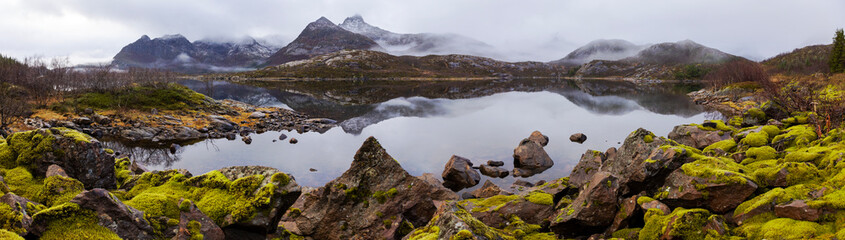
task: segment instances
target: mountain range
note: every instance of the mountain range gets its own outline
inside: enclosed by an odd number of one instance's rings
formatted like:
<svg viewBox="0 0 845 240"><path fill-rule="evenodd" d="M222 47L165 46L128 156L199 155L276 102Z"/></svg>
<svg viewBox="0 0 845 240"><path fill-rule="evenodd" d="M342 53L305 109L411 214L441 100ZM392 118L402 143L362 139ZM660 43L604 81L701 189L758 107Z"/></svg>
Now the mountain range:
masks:
<svg viewBox="0 0 845 240"><path fill-rule="evenodd" d="M686 65L704 65L712 67L724 62L741 58L688 40L655 44L639 45L620 39L595 40L571 52L561 59L546 63L532 62L510 63L477 56L487 56L496 51L493 47L481 41L455 34L416 33L408 34L396 33L368 24L359 14L348 18L338 25L323 17L309 23L295 39L279 49L280 44L268 44L249 37L236 40L200 40L192 42L178 34L151 39L146 35L126 46L114 58L113 64L121 68L137 67L148 68L162 68L179 72L194 73L244 71L268 67L253 74L245 74L281 77L321 77L356 76L395 76L399 73L410 74L406 77L489 77L503 74L519 76L533 72L544 74L539 76L559 76L563 75L587 77L672 78L674 73Z"/></svg>

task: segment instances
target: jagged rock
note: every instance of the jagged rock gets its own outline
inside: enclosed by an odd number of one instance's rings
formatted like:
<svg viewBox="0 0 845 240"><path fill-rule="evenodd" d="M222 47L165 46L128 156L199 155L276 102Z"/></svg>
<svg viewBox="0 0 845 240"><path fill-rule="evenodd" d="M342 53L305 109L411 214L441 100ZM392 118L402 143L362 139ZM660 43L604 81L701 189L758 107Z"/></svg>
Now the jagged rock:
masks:
<svg viewBox="0 0 845 240"><path fill-rule="evenodd" d="M612 233L618 230L628 227L630 221L635 221L641 219L641 215L636 215L635 213L641 212L637 203L638 196L636 195L620 200L620 207L614 218L610 227L606 231L606 233Z"/></svg>
<svg viewBox="0 0 845 240"><path fill-rule="evenodd" d="M433 199L459 199L459 197L456 193L449 189L444 187L439 177L432 173L425 173L420 176L416 177L424 181L435 189L429 194Z"/></svg>
<svg viewBox="0 0 845 240"><path fill-rule="evenodd" d="M65 171L59 166L55 164L51 164L53 165L48 166L47 170L45 174L45 178L48 178L52 176L56 176L69 177Z"/></svg>
<svg viewBox="0 0 845 240"><path fill-rule="evenodd" d="M80 193L69 202L77 205L63 205L66 210L55 213L67 217L76 214L82 210L92 210L99 220L98 224L108 229L124 239L155 239L153 229L144 217L144 212L138 210L124 204L105 189L97 188ZM36 236L40 236L46 231L50 221L55 220L50 217L60 217L47 215L43 217L39 214L33 220L33 232Z"/></svg>
<svg viewBox="0 0 845 240"><path fill-rule="evenodd" d="M535 131L531 133L531 135L527 138L532 141L544 147L548 144L549 140L549 137L544 135L540 132L539 131Z"/></svg>
<svg viewBox="0 0 845 240"><path fill-rule="evenodd" d="M258 119L265 118L266 114L265 113L256 111L252 113L247 117L253 119Z"/></svg>
<svg viewBox="0 0 845 240"><path fill-rule="evenodd" d="M591 178L593 174L600 170L603 161L607 159L606 155L601 152L593 150L587 150L586 153L582 154L581 158L574 168L570 174L569 183L574 186L579 188L585 184Z"/></svg>
<svg viewBox="0 0 845 240"><path fill-rule="evenodd" d="M660 199L663 202L672 207L684 207L688 208L697 207L706 208L717 213L724 213L735 208L753 193L757 189L757 185L752 181L741 176L730 176L732 173L723 173L727 176L714 176L705 178L687 175L683 169L677 169L666 178L665 186L661 188L665 197Z"/></svg>
<svg viewBox="0 0 845 240"><path fill-rule="evenodd" d="M38 203L17 195L11 192L9 192L0 197L0 204L5 204L10 207L10 211L3 217L11 217L4 220L10 222L4 222L4 226L9 227L7 230L15 232L22 236L26 235L27 233L31 231L32 216L41 209L46 207Z"/></svg>
<svg viewBox="0 0 845 240"><path fill-rule="evenodd" d="M252 138L249 136L244 136L243 138L242 136L242 141L247 144L251 144L252 142Z"/></svg>
<svg viewBox="0 0 845 240"><path fill-rule="evenodd" d="M572 134L569 138L571 142L583 143L584 142L587 140L587 136L582 133L574 133L576 134Z"/></svg>
<svg viewBox="0 0 845 240"><path fill-rule="evenodd" d="M233 221L232 213L224 218L227 221L219 226L225 230L232 229L240 229L255 232L255 230L263 231L263 233L269 233L273 231L277 228L277 224L287 210L299 197L302 191L300 186L296 182L293 176L288 175L272 167L258 166L234 166L216 170L232 181L240 178L258 175L264 176L264 180L259 185L256 191L258 191L267 185L274 182L273 176L278 173L283 174L289 178L286 180L281 180L282 183L287 182L285 185L277 184L274 193L269 201L268 207L261 209L248 220L239 222Z"/></svg>
<svg viewBox="0 0 845 240"><path fill-rule="evenodd" d="M482 186L471 193L473 197L478 198L487 198L498 195L511 195L512 193L505 191L500 188L495 184L488 180L486 180L484 184Z"/></svg>
<svg viewBox="0 0 845 240"><path fill-rule="evenodd" d="M499 178L503 178L508 176L510 172L505 169L499 167L495 167L489 166L485 164L481 164L479 169L481 173L482 174L490 177Z"/></svg>
<svg viewBox="0 0 845 240"><path fill-rule="evenodd" d="M51 128L15 133L7 139L8 144L15 153L19 163L23 161L34 166L34 175L45 176L49 166L54 164L64 169L67 175L80 181L89 189L94 188L115 188L114 166L115 162L113 155L107 153L99 142L92 138L76 131L62 128Z"/></svg>
<svg viewBox="0 0 845 240"><path fill-rule="evenodd" d="M503 161L499 161L489 160L487 161L487 165L495 167L499 167L504 166L504 162Z"/></svg>
<svg viewBox="0 0 845 240"><path fill-rule="evenodd" d="M704 130L694 125L680 125L674 127L672 131L669 133L668 138L673 140L681 144L695 148L702 149L714 143L732 138L730 132L724 132L716 130L712 131ZM713 122L711 127L715 128L715 124ZM708 122L704 124L710 123Z"/></svg>
<svg viewBox="0 0 845 240"><path fill-rule="evenodd" d="M654 191L663 186L664 179L670 173L684 164L695 160L687 156L687 149L680 147L662 148L659 146L669 144L665 139L656 137L650 132L644 129L640 128L629 135L619 149L615 151L608 150L606 154L606 159L602 164L601 170L609 172L618 177L622 186L620 194L637 193L643 191Z"/></svg>
<svg viewBox="0 0 845 240"><path fill-rule="evenodd" d="M279 138L277 139L281 140L285 140L287 137L288 136L284 134L280 134Z"/></svg>
<svg viewBox="0 0 845 240"><path fill-rule="evenodd" d="M540 144L527 138L522 140L517 148L515 148L513 156L514 160L514 168L513 172L515 177L529 177L542 172L550 168L554 165L553 161L544 150L541 144Z"/></svg>
<svg viewBox="0 0 845 240"><path fill-rule="evenodd" d="M314 192L306 194L290 209L299 209L300 214L288 215L282 220L281 225L295 234L316 239L348 239L353 237L357 239L398 239L410 232L414 226L422 226L429 222L437 209L436 201L455 200L455 198L437 199L429 194L438 190L427 182L408 174L381 146L375 138L369 137L356 154L350 168L339 177Z"/></svg>
<svg viewBox="0 0 845 240"><path fill-rule="evenodd" d="M208 240L219 239L224 239L225 237L223 230L218 226L207 216L198 209L190 200L180 199L179 204L180 208L187 205L187 209L180 209L180 215L179 224L177 227L177 233L173 240L186 240L191 239L197 235L195 234L202 234L203 238ZM188 200L188 203L183 202Z"/></svg>
<svg viewBox="0 0 845 240"><path fill-rule="evenodd" d="M639 235L639 239L694 239L719 238L726 234L728 229L722 217L718 215L711 215L706 209L691 209L677 208L671 213L666 215L660 214L646 214L646 223Z"/></svg>
<svg viewBox="0 0 845 240"><path fill-rule="evenodd" d="M617 199L619 195L620 184L619 179L608 172L601 171L594 174L587 185L572 202L566 207L558 210L550 226L555 233L567 236L576 236L589 233L600 232L606 227L612 224L618 208L617 203Z"/></svg>
<svg viewBox="0 0 845 240"><path fill-rule="evenodd" d="M823 212L819 209L813 208L807 205L804 200L796 200L789 203L775 206L774 208L774 212L777 217L785 218L789 218L797 220L806 221L817 221L820 217Z"/></svg>
<svg viewBox="0 0 845 240"><path fill-rule="evenodd" d="M512 185L512 188L525 187L533 187L534 185L533 183L525 181L520 179L516 179Z"/></svg>
<svg viewBox="0 0 845 240"><path fill-rule="evenodd" d="M444 181L444 186L454 191L456 191L474 186L478 184L480 180L480 176L478 172L472 168L472 163L467 159L459 156L453 155L447 163L441 175Z"/></svg>

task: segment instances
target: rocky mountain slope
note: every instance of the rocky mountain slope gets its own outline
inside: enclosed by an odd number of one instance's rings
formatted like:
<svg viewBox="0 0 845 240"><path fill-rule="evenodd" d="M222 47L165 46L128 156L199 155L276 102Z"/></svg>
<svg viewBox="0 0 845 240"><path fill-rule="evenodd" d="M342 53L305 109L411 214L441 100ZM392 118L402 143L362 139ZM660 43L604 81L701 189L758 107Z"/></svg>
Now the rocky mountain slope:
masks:
<svg viewBox="0 0 845 240"><path fill-rule="evenodd" d="M493 47L483 42L464 36L456 34L443 34L427 33L405 34L394 33L369 24L364 21L363 17L359 15L346 18L340 27L349 31L363 35L373 40L386 50L386 52L396 55L411 55L420 56L436 54L463 54L481 56L489 56L495 51Z"/></svg>
<svg viewBox="0 0 845 240"><path fill-rule="evenodd" d="M293 61L305 59L324 54L353 49L357 50L382 49L377 43L366 36L348 31L336 25L323 16L316 21L309 24L306 27L295 40L275 53L267 59L266 65L278 65Z"/></svg>
<svg viewBox="0 0 845 240"><path fill-rule="evenodd" d="M611 39L609 40L601 39L599 40L595 40L573 51L561 59L549 63L567 66L576 66L587 63L594 60L618 60L623 58L632 57L648 46L639 46L625 40L617 39Z"/></svg>
<svg viewBox="0 0 845 240"><path fill-rule="evenodd" d="M252 68L261 63L276 50L264 45L250 37L245 37L236 41L224 41L202 40L191 42L182 35L176 34L153 39L145 35L139 39L123 48L113 59L114 64L123 69L134 67L143 68L158 68L188 73L245 70Z"/></svg>
<svg viewBox="0 0 845 240"><path fill-rule="evenodd" d="M762 63L767 69L771 73L798 74L828 73L829 71L828 61L832 50L832 44L826 45L814 45L796 49L791 52L780 54L774 57L764 60Z"/></svg>
<svg viewBox="0 0 845 240"><path fill-rule="evenodd" d="M617 60L595 60L581 66L575 75L583 77L617 77L643 79L676 79L685 71L694 68L699 72L706 72L717 67L721 64L735 60L744 60L744 58L725 53L716 49L707 47L689 40L679 41L680 42L655 44L644 49L633 56Z"/></svg>
<svg viewBox="0 0 845 240"><path fill-rule="evenodd" d="M524 62L510 63L482 57L463 55L431 55L422 57L410 56L394 56L383 52L366 50L344 50L337 52L322 55L309 59L289 62L255 71L238 74L244 77L316 78L354 78L358 77L377 78L395 78L412 77L435 78L462 77L552 76L560 75L559 68L540 62Z"/></svg>

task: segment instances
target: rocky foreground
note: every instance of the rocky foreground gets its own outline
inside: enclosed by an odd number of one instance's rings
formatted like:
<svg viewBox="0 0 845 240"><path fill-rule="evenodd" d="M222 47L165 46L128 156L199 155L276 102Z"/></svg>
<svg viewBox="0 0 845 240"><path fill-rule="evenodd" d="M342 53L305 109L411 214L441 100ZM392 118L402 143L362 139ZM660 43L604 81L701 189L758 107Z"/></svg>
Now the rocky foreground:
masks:
<svg viewBox="0 0 845 240"><path fill-rule="evenodd" d="M349 170L319 189L298 186L294 177L272 168L255 166L225 168L195 176L184 170L146 172L127 158L116 158L111 150L103 148L94 138L68 128L46 128L16 133L0 141L0 189L4 193L0 199L0 235L6 238L77 239L486 239L605 239L609 238L632 239L845 239L845 193L843 189L845 133L838 129L819 136L812 125L806 124L813 114L797 114L791 117L742 128L717 121L678 126L665 138L643 129L633 131L619 148L584 153L570 175L535 186L525 185L510 193L489 182L463 199L432 175L410 176L373 137L366 140L355 156ZM549 140L537 132L519 144L514 154L544 146ZM449 162L468 176L476 171L459 156ZM501 166L490 162L488 168Z"/></svg>

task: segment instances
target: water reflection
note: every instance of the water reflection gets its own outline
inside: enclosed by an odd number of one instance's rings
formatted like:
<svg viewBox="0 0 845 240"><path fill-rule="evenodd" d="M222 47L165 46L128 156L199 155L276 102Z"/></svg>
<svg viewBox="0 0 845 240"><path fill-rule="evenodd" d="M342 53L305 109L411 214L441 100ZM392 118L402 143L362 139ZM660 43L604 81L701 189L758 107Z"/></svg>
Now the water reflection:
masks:
<svg viewBox="0 0 845 240"><path fill-rule="evenodd" d="M175 155L157 155L170 160L146 160L145 164L151 169L185 168L194 173L201 173L233 165L262 165L274 167L293 174L300 183L307 186L319 186L339 176L348 168L356 151L368 136L375 136L393 157L414 176L429 172L439 174L452 154L468 158L477 163L493 160L504 161L507 169L513 169L512 153L518 142L537 129L550 137L550 144L544 148L555 162L554 167L542 173L525 179L529 181L545 180L567 176L582 154L588 149L604 150L616 146L633 130L643 127L665 137L675 124L698 123L718 115L709 115L696 108L682 109L685 105L674 103L656 104L664 107L645 107L641 103L658 103L652 95L619 92L619 88L593 88L593 92L575 90L570 82L563 81L545 85L548 91L509 91L476 97L457 99L403 96L377 103L331 104L329 98L319 99L312 94L275 90L267 90L272 95L274 91L287 92L286 102L279 101L299 111L303 99L313 98L341 110L349 109L341 106L368 106L369 110L349 111L361 114L342 119L341 128L333 128L323 134L284 132L288 137L298 138L299 144L290 144L286 141L277 141L280 132L270 132L252 136L253 144L245 145L242 141L211 140L184 147ZM568 142L568 136L577 132L585 133L589 138L584 144ZM514 180L513 176L502 179L490 179L501 186L509 186ZM540 85L521 84L512 88L535 88ZM658 109L678 114L663 114L651 109ZM292 98L299 98L298 103L288 100ZM319 172L309 172L313 167Z"/></svg>

